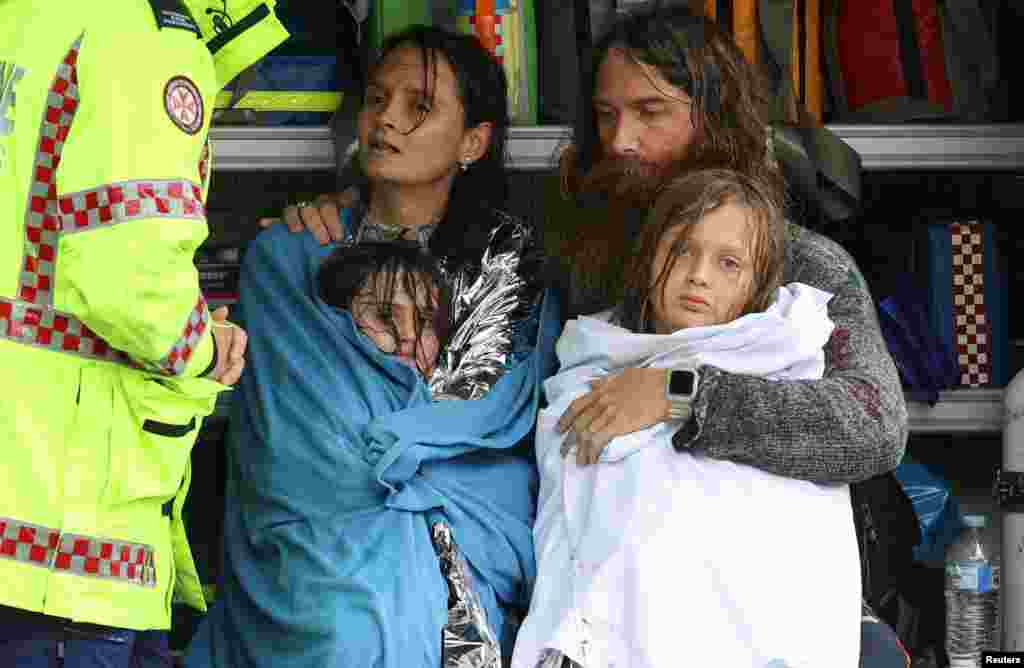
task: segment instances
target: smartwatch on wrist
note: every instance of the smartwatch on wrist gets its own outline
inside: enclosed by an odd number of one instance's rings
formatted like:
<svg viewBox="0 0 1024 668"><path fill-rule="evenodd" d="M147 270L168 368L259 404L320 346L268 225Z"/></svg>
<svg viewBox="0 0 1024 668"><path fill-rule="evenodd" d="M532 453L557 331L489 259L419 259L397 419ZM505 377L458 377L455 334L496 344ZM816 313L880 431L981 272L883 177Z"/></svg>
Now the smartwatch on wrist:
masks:
<svg viewBox="0 0 1024 668"><path fill-rule="evenodd" d="M699 373L694 368L684 368L680 369L666 369L666 397L670 404L669 414L672 419L689 420L692 410L692 402L696 395L700 378Z"/></svg>

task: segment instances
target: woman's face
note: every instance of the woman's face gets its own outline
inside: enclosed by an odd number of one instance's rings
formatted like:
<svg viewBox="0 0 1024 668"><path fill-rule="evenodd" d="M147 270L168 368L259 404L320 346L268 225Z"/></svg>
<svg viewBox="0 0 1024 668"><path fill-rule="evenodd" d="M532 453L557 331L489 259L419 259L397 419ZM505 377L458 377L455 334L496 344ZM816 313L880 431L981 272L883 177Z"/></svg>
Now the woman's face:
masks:
<svg viewBox="0 0 1024 668"><path fill-rule="evenodd" d="M747 209L731 202L726 202L706 215L690 229L689 237L684 240L679 239L681 231L678 226L668 229L658 244L652 269L652 280L656 280L674 253L678 253L674 266L665 279L662 289L654 286L650 301L656 333L668 334L684 328L725 324L739 317L751 296L753 277L751 245L752 232ZM672 249L677 239L682 245L677 249Z"/></svg>
<svg viewBox="0 0 1024 668"><path fill-rule="evenodd" d="M388 283L378 276L376 281L369 280L353 299L351 306L352 317L363 333L383 352L396 355L402 361L417 368L426 376L432 372L439 353L439 337L434 325L434 315L438 306L439 295L437 290L428 290L422 281L416 281L418 294L415 299L406 289L404 272L400 271L393 282L393 295L384 294L384 286Z"/></svg>
<svg viewBox="0 0 1024 668"><path fill-rule="evenodd" d="M364 105L359 115L360 157L363 169L370 181L415 185L441 184L447 188L458 170L459 161L477 159L473 129L466 129L464 108L459 96L456 78L447 60L441 54L435 54L434 71L425 73L423 54L417 46L403 46L392 50L376 68L367 87Z"/></svg>

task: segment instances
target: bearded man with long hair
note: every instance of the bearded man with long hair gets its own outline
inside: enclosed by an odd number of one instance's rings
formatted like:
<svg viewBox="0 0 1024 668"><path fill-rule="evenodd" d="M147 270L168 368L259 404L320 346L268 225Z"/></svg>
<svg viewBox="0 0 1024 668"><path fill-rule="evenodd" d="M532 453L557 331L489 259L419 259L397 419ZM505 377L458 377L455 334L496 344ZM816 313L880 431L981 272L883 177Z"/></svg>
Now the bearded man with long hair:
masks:
<svg viewBox="0 0 1024 668"><path fill-rule="evenodd" d="M623 269L638 228L662 185L681 173L704 167L729 168L775 184L784 177L772 157L766 113L768 98L766 83L720 27L682 6L634 13L621 18L595 46L595 71L587 87L591 97L575 125L572 143L559 156L559 179L545 191L542 231L551 263L550 278L562 287L564 317L599 311L618 303L624 282ZM677 449L694 448L708 456L749 464L780 475L819 482L850 483L892 470L902 457L908 433L906 408L896 369L882 339L872 298L852 257L833 240L789 222L784 282L801 281L833 294L828 315L838 326L826 350L826 375L821 381L769 382L705 367L692 406L692 415L673 439ZM601 448L612 438L665 420L668 413L663 374L643 369L632 369L595 385L595 390L577 401L562 419L563 428L574 431L582 447Z"/></svg>

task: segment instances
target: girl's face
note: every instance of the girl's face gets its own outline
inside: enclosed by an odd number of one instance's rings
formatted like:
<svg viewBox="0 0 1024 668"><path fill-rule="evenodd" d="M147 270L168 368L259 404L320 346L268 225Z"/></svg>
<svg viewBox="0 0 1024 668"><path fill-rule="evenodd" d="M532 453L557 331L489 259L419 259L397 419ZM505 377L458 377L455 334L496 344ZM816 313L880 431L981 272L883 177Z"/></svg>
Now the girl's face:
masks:
<svg viewBox="0 0 1024 668"><path fill-rule="evenodd" d="M429 376L435 366L440 346L439 337L434 325L434 316L438 306L439 292L435 289L428 289L423 281L415 281L418 293L414 299L406 289L404 272L400 271L395 277L392 295L384 294L385 281L378 276L376 281L370 279L353 300L351 307L352 316L357 325L381 351L398 356L404 362L419 369L425 376Z"/></svg>
<svg viewBox="0 0 1024 668"><path fill-rule="evenodd" d="M477 158L481 152L477 143L484 140L480 127L466 129L464 108L459 96L456 76L443 55L435 54L434 67L426 70L422 51L416 46L402 46L391 51L375 69L366 90L365 101L358 118L360 157L364 171L370 182L417 185L437 185L448 187L457 172L460 161Z"/></svg>
<svg viewBox="0 0 1024 668"><path fill-rule="evenodd" d="M751 224L746 209L732 202L724 202L691 227L687 238L681 238L679 226L668 229L658 244L652 269L653 286L650 303L655 331L660 334L668 334L684 328L725 324L739 317L751 296L753 280ZM660 287L655 283L673 255L677 255L674 266Z"/></svg>

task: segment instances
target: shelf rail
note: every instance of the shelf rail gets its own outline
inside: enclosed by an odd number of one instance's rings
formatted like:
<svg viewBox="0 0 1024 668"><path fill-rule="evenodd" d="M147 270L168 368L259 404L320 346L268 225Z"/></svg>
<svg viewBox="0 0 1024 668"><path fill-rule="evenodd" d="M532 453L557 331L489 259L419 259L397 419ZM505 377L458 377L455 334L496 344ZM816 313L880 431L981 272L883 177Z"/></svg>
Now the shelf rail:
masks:
<svg viewBox="0 0 1024 668"><path fill-rule="evenodd" d="M982 125L904 125L833 125L827 126L860 153L864 170L959 170L1008 171L1024 169L1024 124ZM227 171L307 170L331 170L335 163L335 146L328 127L215 127L211 132L215 169ZM560 151L569 141L570 129L564 125L512 127L508 144L508 165L514 170L543 170L551 167Z"/></svg>

